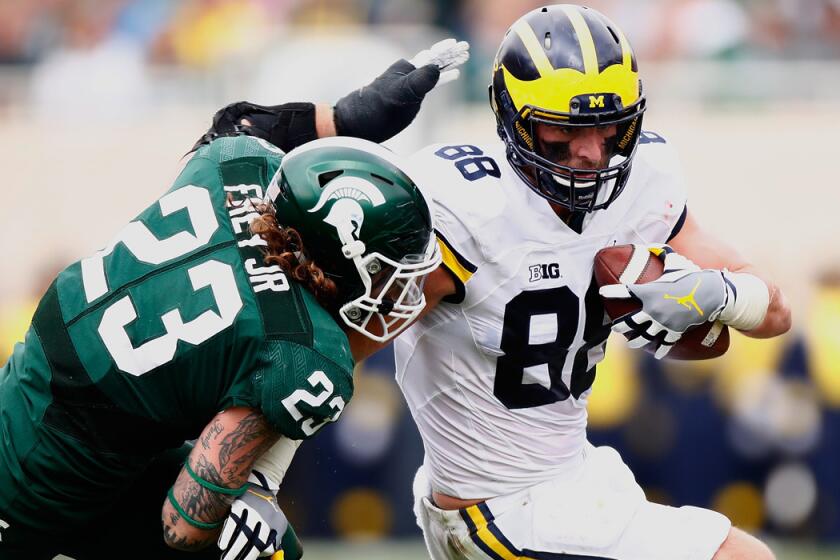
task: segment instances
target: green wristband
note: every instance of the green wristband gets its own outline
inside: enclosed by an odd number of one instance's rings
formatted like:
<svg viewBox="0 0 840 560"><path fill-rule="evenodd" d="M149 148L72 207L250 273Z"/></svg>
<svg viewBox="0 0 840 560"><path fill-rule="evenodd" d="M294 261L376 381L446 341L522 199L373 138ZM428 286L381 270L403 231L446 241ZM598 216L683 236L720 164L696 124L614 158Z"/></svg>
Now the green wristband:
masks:
<svg viewBox="0 0 840 560"><path fill-rule="evenodd" d="M239 488L228 488L216 485L198 476L191 468L188 459L184 464L184 468L191 478L203 487L209 490L226 495L239 496L243 495L247 490L248 486L247 482Z"/></svg>
<svg viewBox="0 0 840 560"><path fill-rule="evenodd" d="M209 523L202 522L194 519L186 513L174 497L173 488L169 489L167 495L170 502L179 515L189 524L197 528L205 530L210 530L218 528L223 524L224 519L217 522Z"/></svg>

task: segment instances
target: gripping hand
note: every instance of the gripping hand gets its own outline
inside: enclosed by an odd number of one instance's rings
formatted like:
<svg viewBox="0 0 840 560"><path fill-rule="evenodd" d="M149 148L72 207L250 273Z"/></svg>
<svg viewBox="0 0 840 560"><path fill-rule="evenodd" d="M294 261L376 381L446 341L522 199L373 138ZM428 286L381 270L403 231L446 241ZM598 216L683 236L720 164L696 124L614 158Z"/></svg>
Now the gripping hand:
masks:
<svg viewBox="0 0 840 560"><path fill-rule="evenodd" d="M616 320L612 329L630 338L629 346L636 348L643 346L650 342L656 344L655 358L662 359L688 328L710 321L715 321L727 304L730 294L723 272L719 270L701 269L690 260L676 253L668 245L648 249L664 261L664 273L656 280L642 284L617 284L602 286L599 291L604 298L636 298L643 305L640 311L626 315Z"/></svg>
<svg viewBox="0 0 840 560"><path fill-rule="evenodd" d="M416 116L426 94L439 85L457 79L460 72L457 68L469 59L469 44L464 41L457 42L451 38L439 42L414 56L411 60L400 59L372 82L340 99L335 105L334 114L336 129L339 135L353 136L377 142L388 140L408 126Z"/></svg>
<svg viewBox="0 0 840 560"><path fill-rule="evenodd" d="M302 556L302 548L293 529L276 501L276 485L255 470L250 477L248 490L232 504L231 511L225 522L217 544L222 551L221 560L253 560L259 557L270 556L279 551L284 551L284 560L296 560Z"/></svg>

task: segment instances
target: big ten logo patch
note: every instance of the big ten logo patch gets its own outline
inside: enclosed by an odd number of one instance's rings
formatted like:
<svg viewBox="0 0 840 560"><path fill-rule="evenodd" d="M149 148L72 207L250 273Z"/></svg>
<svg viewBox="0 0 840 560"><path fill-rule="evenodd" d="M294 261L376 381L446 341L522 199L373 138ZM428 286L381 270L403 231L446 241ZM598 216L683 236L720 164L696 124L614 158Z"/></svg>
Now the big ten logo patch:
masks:
<svg viewBox="0 0 840 560"><path fill-rule="evenodd" d="M546 263L542 264L538 264L529 266L529 274L530 272L529 282L534 282L545 279L556 279L561 277L559 266L559 263Z"/></svg>

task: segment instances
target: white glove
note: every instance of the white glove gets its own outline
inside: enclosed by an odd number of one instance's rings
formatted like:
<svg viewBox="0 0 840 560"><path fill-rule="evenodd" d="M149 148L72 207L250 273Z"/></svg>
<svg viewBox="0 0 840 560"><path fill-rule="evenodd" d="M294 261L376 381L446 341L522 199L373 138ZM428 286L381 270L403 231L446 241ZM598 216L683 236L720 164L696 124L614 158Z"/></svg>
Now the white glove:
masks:
<svg viewBox="0 0 840 560"><path fill-rule="evenodd" d="M270 556L282 549L281 542L283 535L289 528L288 520L277 503L275 493L279 486L257 471L253 471L249 478L248 491L233 502L230 513L225 522L217 544L222 551L221 560L253 560L259 557Z"/></svg>
<svg viewBox="0 0 840 560"><path fill-rule="evenodd" d="M657 344L654 357L658 359L664 358L673 346L689 328L710 321L715 321L732 297L722 270L699 269L695 263L676 253L668 245L651 251L664 261L664 271L660 278L644 284L615 284L600 287L599 293L606 298L637 298L642 304L642 310L618 319L613 324L613 330L628 337L630 347L638 348L650 343Z"/></svg>
<svg viewBox="0 0 840 560"><path fill-rule="evenodd" d="M457 41L453 38L447 38L416 54L409 62L417 68L430 64L436 65L440 72L440 76L436 86L456 80L460 74L458 67L465 63L469 58L469 43L465 41Z"/></svg>

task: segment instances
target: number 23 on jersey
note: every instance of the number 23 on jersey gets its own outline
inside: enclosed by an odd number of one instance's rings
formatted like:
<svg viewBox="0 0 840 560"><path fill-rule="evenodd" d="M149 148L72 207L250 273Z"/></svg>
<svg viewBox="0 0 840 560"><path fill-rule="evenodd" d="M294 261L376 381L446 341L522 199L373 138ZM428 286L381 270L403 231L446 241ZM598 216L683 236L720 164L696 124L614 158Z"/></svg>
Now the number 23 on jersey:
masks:
<svg viewBox="0 0 840 560"><path fill-rule="evenodd" d="M217 260L207 260L187 269L183 282L189 281L193 290L210 287L218 312L208 309L190 321L184 321L178 308L164 312L159 315L166 332L137 346L133 344L126 329L138 316L136 307L128 294L108 304L97 330L117 366L123 371L135 376L140 376L172 360L176 352L178 340L198 345L231 325L243 305L232 266ZM119 242L140 262L156 266L184 256L206 245L219 226L208 190L194 185L188 185L164 195L158 202L163 220L181 210L186 211L192 232L184 230L159 240L142 221L132 221L103 249L80 262L84 292L89 304L110 292L105 272L105 259L112 255Z"/></svg>

